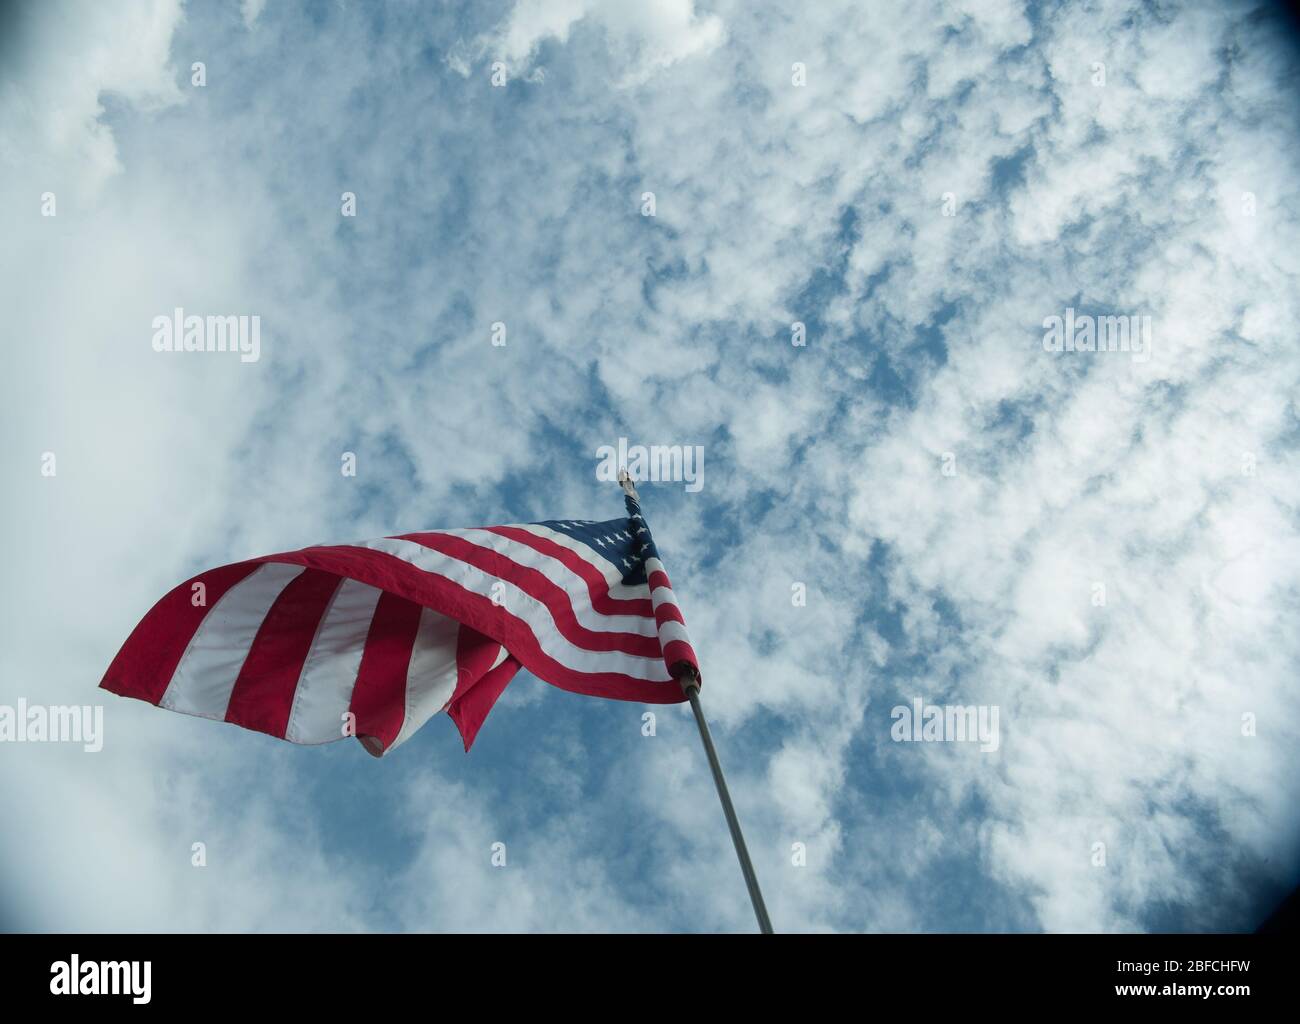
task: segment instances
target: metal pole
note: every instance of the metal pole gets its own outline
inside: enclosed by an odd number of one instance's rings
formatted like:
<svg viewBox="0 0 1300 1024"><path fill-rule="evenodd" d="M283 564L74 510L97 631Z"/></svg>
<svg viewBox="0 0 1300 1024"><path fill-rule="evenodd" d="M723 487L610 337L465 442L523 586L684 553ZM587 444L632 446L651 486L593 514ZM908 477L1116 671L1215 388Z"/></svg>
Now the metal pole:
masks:
<svg viewBox="0 0 1300 1024"><path fill-rule="evenodd" d="M682 675L678 680L690 702L724 813L761 933L772 934L773 930L730 796L721 767L699 699L699 682L692 672Z"/></svg>
<svg viewBox="0 0 1300 1024"><path fill-rule="evenodd" d="M761 933L772 934L773 930L730 796L699 699L700 682L696 669L690 663L679 663L669 668L690 702L716 787ZM625 467L621 467L617 478L624 492L635 505L629 505L629 512L635 509L639 516L639 498L630 474Z"/></svg>

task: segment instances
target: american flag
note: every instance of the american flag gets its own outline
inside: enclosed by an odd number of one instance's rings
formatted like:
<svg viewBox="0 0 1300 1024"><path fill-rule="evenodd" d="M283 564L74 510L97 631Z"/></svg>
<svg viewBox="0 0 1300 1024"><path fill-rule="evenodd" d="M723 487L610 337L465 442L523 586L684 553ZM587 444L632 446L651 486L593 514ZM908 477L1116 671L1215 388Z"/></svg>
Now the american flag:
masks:
<svg viewBox="0 0 1300 1024"><path fill-rule="evenodd" d="M493 704L520 667L560 688L589 695L647 703L676 703L686 699L674 677L699 672L684 622L632 486L626 484L627 517L603 522L572 520L413 533L352 544L315 546L210 569L172 589L138 624L107 671L101 687L175 711L232 723L298 744L320 744L354 734L375 757L395 749L440 710L449 712L468 750Z"/></svg>

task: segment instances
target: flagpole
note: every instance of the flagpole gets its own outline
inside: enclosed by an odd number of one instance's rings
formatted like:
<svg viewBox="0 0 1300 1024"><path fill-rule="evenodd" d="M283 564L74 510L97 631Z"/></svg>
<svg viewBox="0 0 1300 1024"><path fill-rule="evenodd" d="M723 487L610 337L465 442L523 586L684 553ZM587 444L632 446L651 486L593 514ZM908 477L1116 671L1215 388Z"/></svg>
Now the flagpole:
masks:
<svg viewBox="0 0 1300 1024"><path fill-rule="evenodd" d="M724 813L761 933L774 934L764 902L757 877L750 859L741 829L699 699L699 680L692 666L682 665L683 673L676 678L690 702Z"/></svg>
<svg viewBox="0 0 1300 1024"><path fill-rule="evenodd" d="M700 678L697 668L691 662L679 661L669 667L670 674L678 682L691 705L710 768L761 933L772 934L773 930L728 789L711 735L699 700ZM631 476L624 464L618 472L618 480L627 498L631 527L638 519L642 526L636 530L637 535L646 534L650 552L658 557L641 512L639 498ZM641 557L647 553L643 547ZM620 449L620 459L625 454Z"/></svg>

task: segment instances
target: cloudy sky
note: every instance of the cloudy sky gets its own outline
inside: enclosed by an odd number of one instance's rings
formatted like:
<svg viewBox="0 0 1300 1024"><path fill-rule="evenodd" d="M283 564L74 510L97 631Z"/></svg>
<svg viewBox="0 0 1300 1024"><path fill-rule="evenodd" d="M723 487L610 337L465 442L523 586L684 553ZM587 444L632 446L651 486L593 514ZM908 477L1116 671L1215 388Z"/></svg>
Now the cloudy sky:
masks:
<svg viewBox="0 0 1300 1024"><path fill-rule="evenodd" d="M0 927L34 930L752 931L753 919L688 710L659 707L656 736L642 736L642 706L573 696L520 673L467 755L444 715L382 762L350 742L308 749L97 691L116 649L157 597L203 568L281 550L430 528L621 515L621 494L595 476L600 444L702 444L704 487L645 483L641 494L705 669L704 699L778 931L1117 931L1251 929L1300 877L1298 677L1300 593L1299 88L1289 22L1259 3L874 2L753 4L729 0L494 0L483 2L9 3L0 14L0 302L3 306L0 704L103 704L105 746L0 743ZM175 309L261 316L261 359L154 352L151 321ZM891 709L914 701L999 708L999 744L894 741ZM1044 320L1073 314L1150 317L1148 353L1046 351Z"/></svg>

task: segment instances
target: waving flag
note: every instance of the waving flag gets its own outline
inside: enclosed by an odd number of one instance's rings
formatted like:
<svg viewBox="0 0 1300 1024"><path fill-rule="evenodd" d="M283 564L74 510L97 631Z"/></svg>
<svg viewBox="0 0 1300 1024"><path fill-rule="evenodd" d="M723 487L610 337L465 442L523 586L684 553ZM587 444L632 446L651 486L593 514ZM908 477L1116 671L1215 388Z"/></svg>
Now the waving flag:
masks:
<svg viewBox="0 0 1300 1024"><path fill-rule="evenodd" d="M200 573L165 595L136 627L106 673L102 688L179 712L226 721L299 744L320 744L353 734L377 757L400 745L437 712L447 710L468 750L490 709L521 666L548 683L575 692L635 702L676 703L686 699L674 677L699 669L682 617L633 489L628 485L627 518L607 521L554 520L531 524L422 532L345 545L316 546L239 562Z"/></svg>

